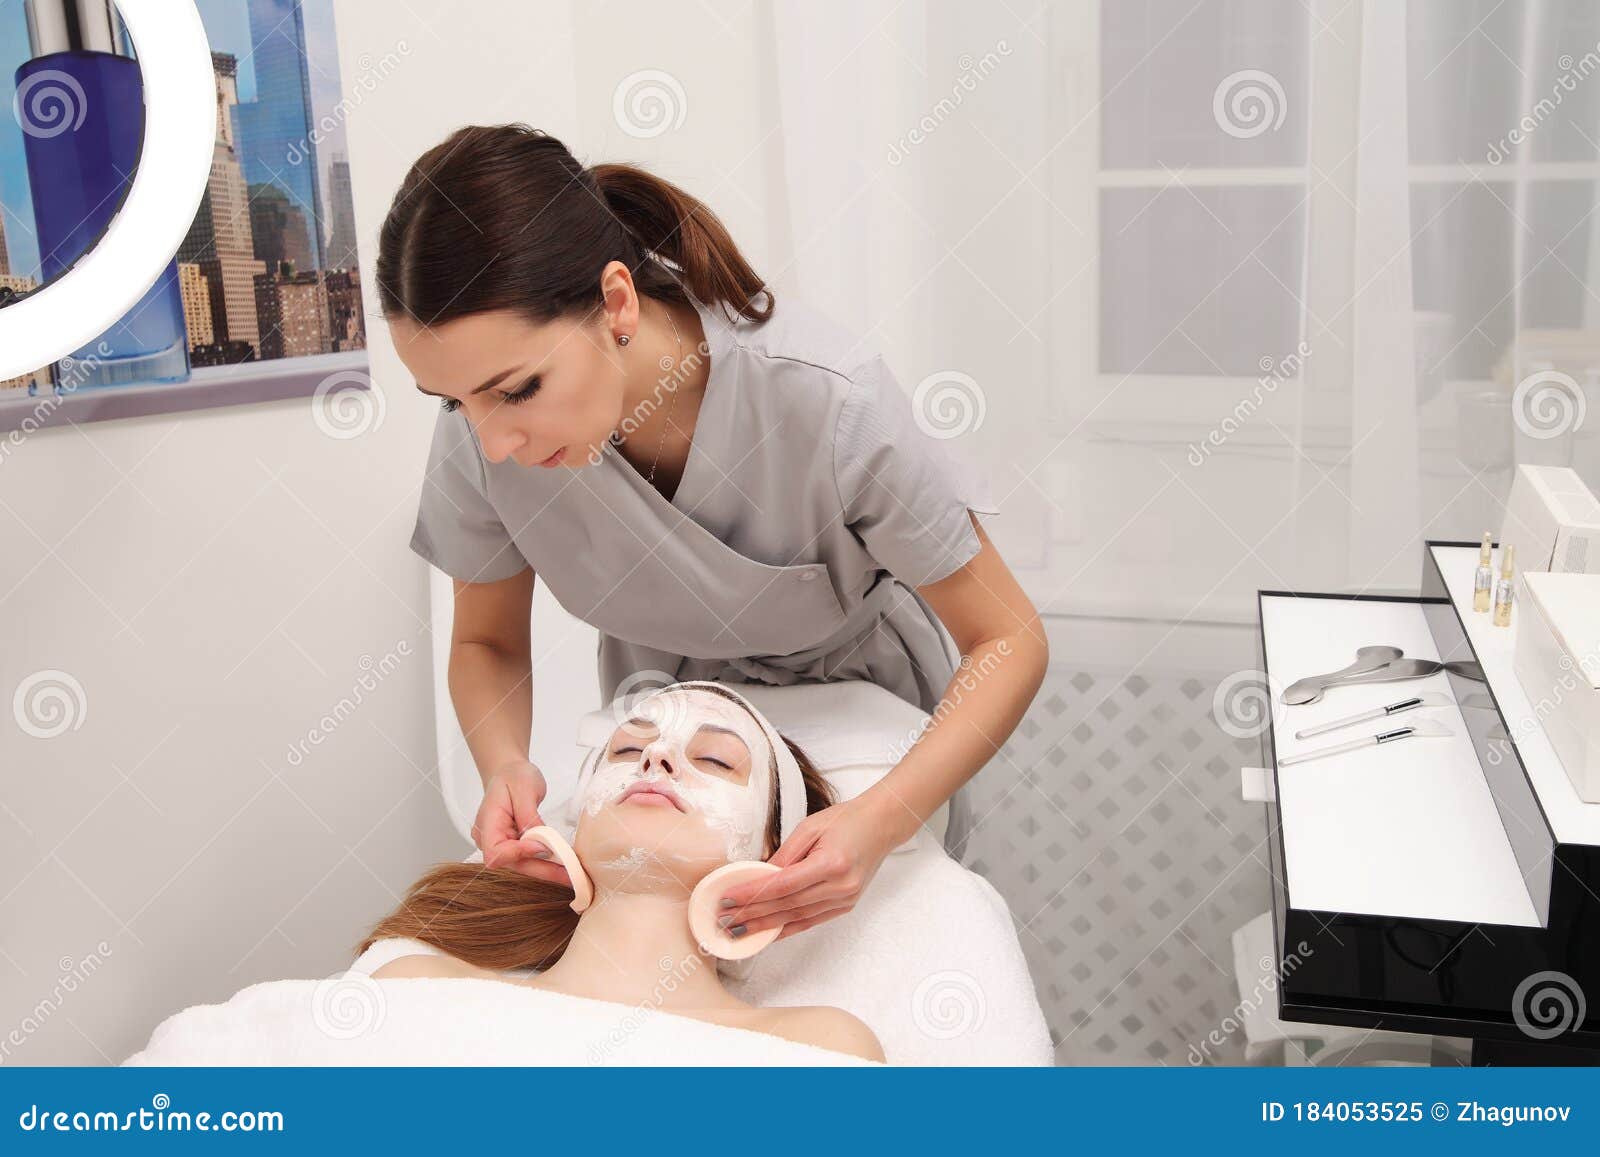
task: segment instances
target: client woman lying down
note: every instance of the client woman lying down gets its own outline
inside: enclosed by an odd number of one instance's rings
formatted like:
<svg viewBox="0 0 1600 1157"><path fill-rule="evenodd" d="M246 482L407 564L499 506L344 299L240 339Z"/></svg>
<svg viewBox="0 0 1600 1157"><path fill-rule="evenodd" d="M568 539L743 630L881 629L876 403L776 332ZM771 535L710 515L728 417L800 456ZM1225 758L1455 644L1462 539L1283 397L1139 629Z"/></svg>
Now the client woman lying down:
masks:
<svg viewBox="0 0 1600 1157"><path fill-rule="evenodd" d="M643 699L584 767L568 813L577 816L573 843L551 828L531 831L567 870L568 885L472 863L441 864L413 885L395 912L377 922L350 971L327 979L269 981L244 988L224 1003L195 1005L165 1019L128 1065L596 1065L861 1065L884 1060L876 1035L854 1016L835 1007L757 1007L730 994L719 977L718 960L748 956L778 932L766 929L739 938L719 924L717 899L736 871L763 871L762 864L724 871L695 893L696 885L727 865L766 859L806 815L828 805L830 792L809 761L745 700L717 683L674 684Z"/></svg>
<svg viewBox="0 0 1600 1157"><path fill-rule="evenodd" d="M670 686L642 700L613 733L577 796L579 815L573 849L593 887L593 902L579 915L572 910L573 889L507 870L466 863L439 865L415 884L396 911L378 923L361 947L363 952L387 938L401 938L442 952L401 954L370 973L375 981L399 978L475 978L632 1007L651 1007L676 1016L762 1033L871 1060L885 1059L873 1031L847 1011L830 1007L763 1008L749 1005L724 989L716 964L689 928L689 901L695 886L712 871L731 862L766 859L780 844L780 760L768 737L778 735L744 700L715 684L700 682ZM829 805L828 786L797 747L784 740L802 787L806 815ZM503 973L526 968L539 971L509 980Z"/></svg>

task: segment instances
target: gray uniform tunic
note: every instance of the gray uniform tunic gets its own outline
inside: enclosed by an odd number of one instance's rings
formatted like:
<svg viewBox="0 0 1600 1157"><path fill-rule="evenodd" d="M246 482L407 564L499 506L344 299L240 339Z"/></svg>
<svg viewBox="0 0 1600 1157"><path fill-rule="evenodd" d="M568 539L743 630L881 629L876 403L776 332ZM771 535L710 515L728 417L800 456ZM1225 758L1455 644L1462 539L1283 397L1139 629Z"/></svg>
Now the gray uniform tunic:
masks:
<svg viewBox="0 0 1600 1157"><path fill-rule="evenodd" d="M908 398L882 361L821 315L788 297L766 323L729 322L720 310L697 302L711 362L682 480L670 502L608 442L600 461L546 469L486 461L463 411L441 414L435 429L411 548L457 579L485 582L508 578L530 565L565 610L597 628L601 704L645 684L694 679L772 684L865 678L931 713L954 672L960 652L916 587L949 576L981 549L967 510L998 515L985 477L949 443L919 429Z"/></svg>

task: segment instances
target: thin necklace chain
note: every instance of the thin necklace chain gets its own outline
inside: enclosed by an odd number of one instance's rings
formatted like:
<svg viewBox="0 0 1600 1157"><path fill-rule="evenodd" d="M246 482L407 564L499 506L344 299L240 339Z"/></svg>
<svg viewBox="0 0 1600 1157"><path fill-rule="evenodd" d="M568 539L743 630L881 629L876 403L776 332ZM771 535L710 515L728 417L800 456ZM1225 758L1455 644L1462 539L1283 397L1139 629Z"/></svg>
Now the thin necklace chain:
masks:
<svg viewBox="0 0 1600 1157"><path fill-rule="evenodd" d="M673 389L673 399L668 412L656 453L646 480L652 484L663 447L667 428L671 426L672 413L675 407L681 383L676 383ZM678 355L673 367L673 376L676 377L682 358L682 347L681 338L669 308L664 306L664 311L672 328L677 346Z"/></svg>

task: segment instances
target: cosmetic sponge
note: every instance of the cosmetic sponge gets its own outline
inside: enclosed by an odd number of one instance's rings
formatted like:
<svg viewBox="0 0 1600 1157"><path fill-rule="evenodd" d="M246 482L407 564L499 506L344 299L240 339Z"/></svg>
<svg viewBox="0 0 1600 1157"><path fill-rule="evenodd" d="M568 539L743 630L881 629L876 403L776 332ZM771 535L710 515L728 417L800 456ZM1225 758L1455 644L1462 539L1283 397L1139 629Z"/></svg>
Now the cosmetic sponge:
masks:
<svg viewBox="0 0 1600 1157"><path fill-rule="evenodd" d="M737 885L781 871L777 866L759 861L737 861L715 869L703 878L692 891L688 905L690 929L702 949L721 959L738 960L752 957L777 939L782 930L782 926L734 937L719 925L720 901L723 895Z"/></svg>
<svg viewBox="0 0 1600 1157"><path fill-rule="evenodd" d="M572 847L560 833L551 827L541 825L529 828L521 834L520 840L541 842L565 868L571 880L575 894L570 906L575 913L582 913L592 904L594 896L593 885Z"/></svg>

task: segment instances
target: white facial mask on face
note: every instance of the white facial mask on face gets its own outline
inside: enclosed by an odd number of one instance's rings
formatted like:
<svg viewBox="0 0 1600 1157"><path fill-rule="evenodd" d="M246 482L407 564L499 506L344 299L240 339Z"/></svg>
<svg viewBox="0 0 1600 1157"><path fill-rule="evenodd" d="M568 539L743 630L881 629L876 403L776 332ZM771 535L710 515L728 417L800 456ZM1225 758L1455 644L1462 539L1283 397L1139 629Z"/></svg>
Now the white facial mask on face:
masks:
<svg viewBox="0 0 1600 1157"><path fill-rule="evenodd" d="M612 736L585 789L581 805L589 816L596 814L638 780L664 782L682 801L687 810L724 838L727 861L762 859L765 846L766 829L773 804L773 751L762 728L741 705L707 690L669 687L639 701L630 712L655 726L624 728ZM712 761L689 757L693 738L706 724L731 730L750 752L748 781L739 783ZM612 753L618 748L642 748L616 757Z"/></svg>

